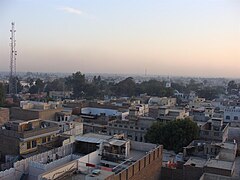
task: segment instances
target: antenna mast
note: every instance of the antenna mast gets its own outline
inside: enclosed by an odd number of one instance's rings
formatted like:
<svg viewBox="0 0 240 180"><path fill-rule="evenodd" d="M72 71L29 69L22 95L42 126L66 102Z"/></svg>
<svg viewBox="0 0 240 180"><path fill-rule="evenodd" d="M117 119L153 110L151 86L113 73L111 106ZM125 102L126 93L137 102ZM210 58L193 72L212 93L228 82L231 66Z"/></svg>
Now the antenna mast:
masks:
<svg viewBox="0 0 240 180"><path fill-rule="evenodd" d="M16 57L17 53L16 49L16 45L15 32L16 32L15 27L15 23L13 22L11 23L12 27L10 31L11 32L10 43L10 66L9 83L9 94L17 94L17 84L16 67Z"/></svg>

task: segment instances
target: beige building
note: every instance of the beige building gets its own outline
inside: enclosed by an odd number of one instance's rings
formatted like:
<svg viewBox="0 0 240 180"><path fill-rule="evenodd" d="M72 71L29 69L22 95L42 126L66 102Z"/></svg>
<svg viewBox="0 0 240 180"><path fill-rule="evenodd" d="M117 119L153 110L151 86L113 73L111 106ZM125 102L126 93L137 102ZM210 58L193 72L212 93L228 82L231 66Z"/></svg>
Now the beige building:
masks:
<svg viewBox="0 0 240 180"><path fill-rule="evenodd" d="M53 141L51 140L56 136L59 131L59 130L58 126L54 123L48 122L42 120L36 119L37 120L24 121L20 120L12 121L6 123L1 127L0 132L0 152L2 156L7 155L23 155L37 151L37 146L40 145Z"/></svg>
<svg viewBox="0 0 240 180"><path fill-rule="evenodd" d="M20 103L20 107L15 107L11 108L11 119L14 120L25 120L38 119L51 120L55 120L55 115L57 112L61 112L63 110L62 105L61 103L57 102L52 102L46 103L31 101L21 101Z"/></svg>

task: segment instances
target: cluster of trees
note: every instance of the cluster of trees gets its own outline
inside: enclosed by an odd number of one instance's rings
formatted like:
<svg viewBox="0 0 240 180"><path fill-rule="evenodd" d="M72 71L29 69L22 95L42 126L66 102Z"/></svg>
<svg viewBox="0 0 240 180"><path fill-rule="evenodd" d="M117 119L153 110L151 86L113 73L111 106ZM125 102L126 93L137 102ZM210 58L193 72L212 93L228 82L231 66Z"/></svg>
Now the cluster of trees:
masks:
<svg viewBox="0 0 240 180"><path fill-rule="evenodd" d="M65 82L68 87L69 88L73 90L74 96L76 98L84 97L87 98L94 98L98 97L100 98L104 96L104 95L117 96L126 96L130 97L133 96L137 96L141 94L146 93L149 95L162 97L163 96L172 96L174 90L171 88L166 88L164 82L162 82L155 80L151 80L140 83L135 83L134 79L131 77L129 77L117 83L107 83L106 81L102 80L100 76L96 77L96 75L93 79L91 83L87 82L85 78L85 75L80 72L77 72L72 74L72 76L67 77Z"/></svg>
<svg viewBox="0 0 240 180"><path fill-rule="evenodd" d="M228 82L227 88L227 92L230 94L238 94L240 90L240 84L238 84L233 80L232 80Z"/></svg>
<svg viewBox="0 0 240 180"><path fill-rule="evenodd" d="M27 81L30 85L30 87L24 87L24 89L28 89L28 93L34 94L42 92L57 91L64 91L72 90L74 94L74 98L85 98L89 99L98 98L102 98L106 95L111 96L129 96L127 97L137 96L141 94L146 93L151 96L157 96L161 97L165 96L169 97L174 95L174 90L187 94L191 91L195 91L199 97L203 97L209 100L215 99L221 94L225 94L225 88L218 86L213 87L211 86L203 86L204 83L199 83L192 79L188 84L180 83L182 82L173 83L170 88L165 87L166 82L162 81L154 80L154 79L140 83L136 83L132 77L129 77L117 83L109 82L105 81L99 76L94 76L91 82L87 81L85 75L80 72L77 72L65 78L59 78L52 81L44 81L40 79L27 78ZM234 81L229 81L227 89L230 95L240 90L240 85L235 83ZM19 79L17 79L18 85L18 92L20 92L23 88L20 83ZM6 85L6 93L7 91L8 85Z"/></svg>
<svg viewBox="0 0 240 180"><path fill-rule="evenodd" d="M225 91L224 87L204 87L203 89L203 84L195 82L193 79L186 85L179 83L172 83L172 87L169 88L165 87L166 82L162 81L154 80L154 79L140 83L136 83L132 77L129 77L117 83L107 82L103 80L100 76L94 76L91 82L87 82L85 75L80 72L77 72L68 77L56 79L51 82L44 82L40 79L37 79L33 85L33 79L29 79L30 87L29 92L33 94L36 93L42 92L70 90L73 90L74 98L86 98L90 99L95 98L102 98L106 95L111 96L129 96L127 97L137 96L141 94L146 93L151 96L157 96L161 97L165 96L169 97L174 95L174 89L186 94L191 91L195 91L199 97L204 97L209 100L211 100L218 97L218 95L224 93Z"/></svg>
<svg viewBox="0 0 240 180"><path fill-rule="evenodd" d="M184 119L182 120L174 120L166 123L158 122L155 123L151 126L146 135L145 138L147 142L158 144L163 144L164 148L168 150L175 150L173 151L178 152L182 151L182 148L188 145L193 140L198 138L199 134L199 128L196 123L189 119Z"/></svg>
<svg viewBox="0 0 240 180"><path fill-rule="evenodd" d="M219 97L220 94L224 94L225 92L225 88L222 86L204 86L204 83L197 83L195 80L191 79L189 83L190 84L184 85L180 83L172 83L172 87L177 90L181 92L187 94L191 92L189 91L194 91L200 97L202 97L208 100L212 100L218 97Z"/></svg>

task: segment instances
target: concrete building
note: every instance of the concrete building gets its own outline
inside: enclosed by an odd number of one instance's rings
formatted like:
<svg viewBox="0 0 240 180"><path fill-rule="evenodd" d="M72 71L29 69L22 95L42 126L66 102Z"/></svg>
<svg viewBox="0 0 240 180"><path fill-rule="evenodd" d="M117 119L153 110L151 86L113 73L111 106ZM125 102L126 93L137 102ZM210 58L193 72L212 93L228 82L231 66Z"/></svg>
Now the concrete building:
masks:
<svg viewBox="0 0 240 180"><path fill-rule="evenodd" d="M1 108L0 106L0 125L2 125L7 122L9 121L9 109L7 108Z"/></svg>
<svg viewBox="0 0 240 180"><path fill-rule="evenodd" d="M204 173L200 178L199 180L239 180L239 178L237 177L233 177L218 175L210 173Z"/></svg>
<svg viewBox="0 0 240 180"><path fill-rule="evenodd" d="M54 137L56 137L56 136L59 131L58 127L55 123L43 121L43 120L36 119L36 120L25 121L19 120L14 121L10 121L4 124L5 125L0 128L0 152L2 157L6 155L12 155L16 156L20 155L24 155L38 151L37 150L37 146L46 143L51 142Z"/></svg>
<svg viewBox="0 0 240 180"><path fill-rule="evenodd" d="M239 124L240 120L240 108L239 106L235 107L237 106L228 106L224 108L224 121L226 122L233 123L238 122Z"/></svg>
<svg viewBox="0 0 240 180"><path fill-rule="evenodd" d="M218 143L210 142L212 141L206 141L196 140L192 142L186 147L184 147L183 156L183 161L179 161L168 164L162 167L162 171L161 180L198 180L204 173L208 173L213 174L213 177L216 177L216 175L222 175L219 177L226 177L226 176L230 178L234 176L234 172L239 171L238 167L235 167L235 160L237 147L236 143L227 142L223 143L222 142Z"/></svg>
<svg viewBox="0 0 240 180"><path fill-rule="evenodd" d="M64 111L63 110L61 103L57 102L52 102L46 103L31 101L23 101L21 102L20 103L20 107L15 107L11 108L11 119L14 120L25 120L38 119L51 120L55 120L55 114L58 112Z"/></svg>
<svg viewBox="0 0 240 180"><path fill-rule="evenodd" d="M161 170L162 160L162 145L158 146L154 144L131 141L115 136L101 137L92 134L87 137L79 137L75 143L69 144L47 152L33 156L30 160L30 158L16 162L13 168L0 173L0 178L4 180L23 179L39 180L50 179L54 180L57 179L61 180L76 179L82 180L89 179L97 179L101 180L104 179L108 180L133 179L159 179ZM97 149L90 150L89 153L85 153L84 154L78 143L85 142L87 147L93 146L90 144L98 144Z"/></svg>
<svg viewBox="0 0 240 180"><path fill-rule="evenodd" d="M155 106L153 105L160 106L166 106L171 107L176 105L176 98L171 98L163 97L159 98L161 97L151 97L148 102L149 107L150 106Z"/></svg>
<svg viewBox="0 0 240 180"><path fill-rule="evenodd" d="M97 116L104 115L110 117L115 117L121 119L126 119L124 118L128 115L128 111L127 110L123 111L116 109L100 108L90 107L86 107L81 109L81 114L86 115L93 115Z"/></svg>
<svg viewBox="0 0 240 180"><path fill-rule="evenodd" d="M108 135L112 135L121 133L125 134L126 138L129 138L127 139L143 142L145 142L145 135L147 132L147 131L156 120L154 118L148 117L137 117L136 119L122 120L116 120L108 123L107 128L107 133Z"/></svg>
<svg viewBox="0 0 240 180"><path fill-rule="evenodd" d="M221 118L213 118L208 122L201 126L200 131L200 139L206 140L209 141L225 142L226 141L228 137L228 133L229 125L228 123L223 123L223 119Z"/></svg>
<svg viewBox="0 0 240 180"><path fill-rule="evenodd" d="M198 157L206 159L212 158L216 158L221 160L230 161L234 161L236 156L237 148L237 144L235 143L229 142L221 143L223 142L215 143L210 141L196 140L194 141L192 141L188 146L183 148L183 156L184 160L187 160L192 157Z"/></svg>
<svg viewBox="0 0 240 180"><path fill-rule="evenodd" d="M153 118L157 119L164 122L172 120L183 119L189 116L189 112L188 112L184 109L180 109L170 108L166 106L151 106L153 107L149 107L149 116Z"/></svg>
<svg viewBox="0 0 240 180"><path fill-rule="evenodd" d="M49 97L55 100L57 100L70 99L73 93L72 91L49 91Z"/></svg>

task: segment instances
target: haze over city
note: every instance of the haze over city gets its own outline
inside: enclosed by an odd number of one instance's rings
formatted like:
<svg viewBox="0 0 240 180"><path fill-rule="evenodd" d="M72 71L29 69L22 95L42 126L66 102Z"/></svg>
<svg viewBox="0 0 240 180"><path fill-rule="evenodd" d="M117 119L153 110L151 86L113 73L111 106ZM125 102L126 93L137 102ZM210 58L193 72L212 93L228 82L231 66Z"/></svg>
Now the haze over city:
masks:
<svg viewBox="0 0 240 180"><path fill-rule="evenodd" d="M32 0L0 0L0 60L1 64L0 71L9 71L9 42L11 22L16 22L17 56L17 71L54 72L74 72L79 70L85 73L99 73L144 74L146 69L148 74L194 76L227 77L239 77L240 43L240 1L234 0L180 0L161 1L155 0L135 0L129 1L125 0L113 1L81 0L77 1L69 0L54 0L50 1Z"/></svg>

